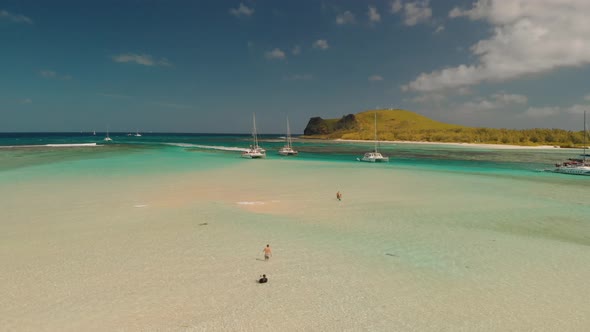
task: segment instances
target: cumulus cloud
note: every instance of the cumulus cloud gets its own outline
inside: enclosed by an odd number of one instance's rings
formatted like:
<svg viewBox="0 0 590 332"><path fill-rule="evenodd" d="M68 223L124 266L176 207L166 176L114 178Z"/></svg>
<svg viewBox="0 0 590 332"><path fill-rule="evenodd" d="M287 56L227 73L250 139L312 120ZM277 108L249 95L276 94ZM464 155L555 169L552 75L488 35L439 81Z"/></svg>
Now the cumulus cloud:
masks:
<svg viewBox="0 0 590 332"><path fill-rule="evenodd" d="M403 4L402 4L401 0L395 0L395 1L391 3L391 12L393 13L397 13L403 8Z"/></svg>
<svg viewBox="0 0 590 332"><path fill-rule="evenodd" d="M325 50L329 48L328 42L326 40L322 39L318 40L316 40L313 44L313 48L317 48L323 50Z"/></svg>
<svg viewBox="0 0 590 332"><path fill-rule="evenodd" d="M369 76L368 80L371 81L382 81L385 79L382 76L378 75L373 75Z"/></svg>
<svg viewBox="0 0 590 332"><path fill-rule="evenodd" d="M0 20L2 19L10 21L16 23L20 23L33 24L33 23L32 19L26 16L18 14L14 14L9 12L5 10L0 10Z"/></svg>
<svg viewBox="0 0 590 332"><path fill-rule="evenodd" d="M396 13L401 12L404 18L404 24L408 26L412 26L416 25L420 23L426 23L431 19L432 15L432 10L429 5L429 0L417 0L404 3L403 4L401 0L397 0L391 4L391 12Z"/></svg>
<svg viewBox="0 0 590 332"><path fill-rule="evenodd" d="M434 32L435 34L444 31L445 27L443 25L439 25L435 30Z"/></svg>
<svg viewBox="0 0 590 332"><path fill-rule="evenodd" d="M373 6L368 6L368 10L367 14L369 18L369 21L372 23L380 22L381 21L381 17L377 10L377 8Z"/></svg>
<svg viewBox="0 0 590 332"><path fill-rule="evenodd" d="M249 16L253 15L254 11L254 9L246 6L242 3L241 2L238 8L231 8L229 11L230 14L235 16L238 17L245 16Z"/></svg>
<svg viewBox="0 0 590 332"><path fill-rule="evenodd" d="M478 61L474 64L466 64L421 74L413 81L403 86L403 90L424 91L433 91L477 84L487 81L496 82L514 79L530 74L541 73L564 67L579 67L590 63L590 22L586 17L590 10L590 1L584 0L515 0L511 1L497 0L478 0L471 9L454 8L448 15L452 18L466 17L471 20L485 20L493 27L491 36L474 44L470 49Z"/></svg>
<svg viewBox="0 0 590 332"><path fill-rule="evenodd" d="M286 58L286 53L278 48L276 48L272 50L265 53L265 57L268 59L277 59L281 60Z"/></svg>
<svg viewBox="0 0 590 332"><path fill-rule="evenodd" d="M409 26L413 26L420 23L428 22L432 16L432 10L429 6L429 0L422 0L418 1L409 2L404 5L404 14L405 18L404 23Z"/></svg>
<svg viewBox="0 0 590 332"><path fill-rule="evenodd" d="M346 11L342 13L337 15L336 18L336 23L340 25L349 24L354 24L356 20L354 14L353 15L350 11Z"/></svg>
<svg viewBox="0 0 590 332"><path fill-rule="evenodd" d="M169 66L173 65L165 58L161 58L160 60L155 59L150 55L144 54L140 54L129 53L125 54L115 55L111 57L113 61L120 63L133 63L146 66Z"/></svg>

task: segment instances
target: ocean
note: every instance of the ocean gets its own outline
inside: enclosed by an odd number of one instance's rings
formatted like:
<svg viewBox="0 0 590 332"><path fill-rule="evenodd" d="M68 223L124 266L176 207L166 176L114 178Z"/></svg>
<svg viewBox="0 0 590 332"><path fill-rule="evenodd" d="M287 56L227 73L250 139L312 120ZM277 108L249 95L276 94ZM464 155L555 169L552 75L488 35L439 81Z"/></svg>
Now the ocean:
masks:
<svg viewBox="0 0 590 332"><path fill-rule="evenodd" d="M259 142L268 151L266 160L240 159L240 152L251 144L249 135L144 133L142 137L112 132L113 143L103 144L104 133L0 134L0 294L0 330L165 330L198 331L218 330L425 331L496 331L501 330L578 331L590 329L590 285L590 177L549 173L541 171L580 152L567 149L512 149L430 144L382 143L379 150L391 160L384 164L361 163L355 159L374 147L371 143L294 139L298 157L281 157L276 152L284 143L282 135L262 135ZM274 251L269 263L262 260L262 248L269 243ZM268 285L254 283L261 273L269 277ZM336 200L336 191L343 193L342 201Z"/></svg>

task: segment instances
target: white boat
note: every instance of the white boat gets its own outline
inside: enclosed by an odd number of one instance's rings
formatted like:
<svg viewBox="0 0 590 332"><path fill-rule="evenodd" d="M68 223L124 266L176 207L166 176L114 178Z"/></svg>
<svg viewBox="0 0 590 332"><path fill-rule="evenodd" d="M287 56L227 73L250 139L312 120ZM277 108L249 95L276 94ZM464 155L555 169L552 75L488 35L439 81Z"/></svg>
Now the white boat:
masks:
<svg viewBox="0 0 590 332"><path fill-rule="evenodd" d="M287 117L287 133L285 146L281 147L278 152L280 155L287 156L296 156L299 152L295 150L292 148L292 141L290 131L289 121Z"/></svg>
<svg viewBox="0 0 590 332"><path fill-rule="evenodd" d="M109 131L107 128L106 137L105 136L104 141L109 142L113 141L112 140L109 136Z"/></svg>
<svg viewBox="0 0 590 332"><path fill-rule="evenodd" d="M558 173L574 175L583 175L590 176L590 159L586 159L590 156L586 152L586 139L587 135L586 122L586 111L584 111L584 130L583 153L577 158L571 158L564 162L560 164L556 164L554 170L546 170L551 172Z"/></svg>
<svg viewBox="0 0 590 332"><path fill-rule="evenodd" d="M377 120L376 113L375 111L374 130L374 139L375 145L374 150L370 152L366 152L362 158L357 158L357 160L365 162L387 162L389 161L389 157L383 156L378 150L377 128Z"/></svg>
<svg viewBox="0 0 590 332"><path fill-rule="evenodd" d="M141 137L142 135L137 131L139 130L136 130L136 134L133 136L137 137Z"/></svg>
<svg viewBox="0 0 590 332"><path fill-rule="evenodd" d="M241 154L241 157L251 159L258 159L265 158L266 156L266 151L258 145L257 131L256 128L255 115L253 112L253 132L252 130L253 143L248 149Z"/></svg>

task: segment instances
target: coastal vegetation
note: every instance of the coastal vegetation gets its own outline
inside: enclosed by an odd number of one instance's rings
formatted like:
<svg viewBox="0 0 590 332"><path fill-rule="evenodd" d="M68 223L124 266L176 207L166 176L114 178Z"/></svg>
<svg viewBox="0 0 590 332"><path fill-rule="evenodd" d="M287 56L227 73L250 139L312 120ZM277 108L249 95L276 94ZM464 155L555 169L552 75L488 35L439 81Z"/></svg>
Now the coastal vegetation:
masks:
<svg viewBox="0 0 590 332"><path fill-rule="evenodd" d="M355 140L372 140L374 136L374 114L377 113L377 134L379 140L393 141L465 143L503 144L531 146L540 145L550 145L562 147L580 147L583 143L583 131L578 132L559 129L548 129L540 128L519 130L515 129L481 128L456 125L439 122L410 111L398 109L386 110L370 110L354 114L346 115L339 119L323 119L319 117L314 117L310 119L304 131L304 138L342 139Z"/></svg>

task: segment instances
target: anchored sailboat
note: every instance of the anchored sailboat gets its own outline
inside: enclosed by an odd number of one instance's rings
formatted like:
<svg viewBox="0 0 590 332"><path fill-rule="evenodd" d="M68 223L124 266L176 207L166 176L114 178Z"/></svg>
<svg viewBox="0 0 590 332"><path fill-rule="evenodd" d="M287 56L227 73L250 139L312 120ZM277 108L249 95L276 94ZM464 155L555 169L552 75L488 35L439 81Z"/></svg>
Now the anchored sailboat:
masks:
<svg viewBox="0 0 590 332"><path fill-rule="evenodd" d="M373 151L371 152L366 152L362 158L357 158L357 160L365 162L388 162L390 157L386 157L381 154L378 150L377 128L377 112L375 112L374 115L374 138L375 146Z"/></svg>
<svg viewBox="0 0 590 332"><path fill-rule="evenodd" d="M285 145L279 149L279 154L285 156L294 156L298 154L298 151L294 150L292 147L292 142L288 117L287 118L287 133Z"/></svg>
<svg viewBox="0 0 590 332"><path fill-rule="evenodd" d="M587 146L586 140L587 136L586 121L586 111L584 111L584 121L583 144L583 152L580 158L571 158L564 162L560 164L556 164L554 170L547 170L552 172L565 174L576 175L583 175L590 176L590 159L586 159L590 156L586 152Z"/></svg>
<svg viewBox="0 0 590 332"><path fill-rule="evenodd" d="M253 112L253 129L252 133L253 143L248 149L241 154L242 158L254 159L258 159L265 158L266 156L266 151L259 146L258 143L257 131L256 128L255 115Z"/></svg>

